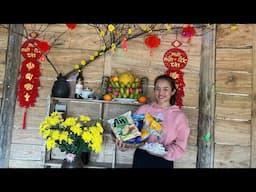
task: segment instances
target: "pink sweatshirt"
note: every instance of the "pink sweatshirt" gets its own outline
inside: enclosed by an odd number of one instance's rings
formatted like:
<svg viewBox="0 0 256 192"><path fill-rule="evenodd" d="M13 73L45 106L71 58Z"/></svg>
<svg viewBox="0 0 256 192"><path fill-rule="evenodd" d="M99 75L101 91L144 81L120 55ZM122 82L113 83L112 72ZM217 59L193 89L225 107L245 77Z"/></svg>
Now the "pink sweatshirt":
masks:
<svg viewBox="0 0 256 192"><path fill-rule="evenodd" d="M162 138L156 138L158 137L154 135L150 135L147 141L148 142L156 142L161 143L165 147L168 152L167 154L162 157L168 160L176 160L180 158L185 155L186 147L189 134L190 131L188 123L188 120L184 113L179 107L175 105L171 106L167 109L164 109L159 106L154 102L153 103L140 106L135 113L136 114L144 114L147 112L152 115L155 119L161 123L163 127L163 133L161 137Z"/></svg>

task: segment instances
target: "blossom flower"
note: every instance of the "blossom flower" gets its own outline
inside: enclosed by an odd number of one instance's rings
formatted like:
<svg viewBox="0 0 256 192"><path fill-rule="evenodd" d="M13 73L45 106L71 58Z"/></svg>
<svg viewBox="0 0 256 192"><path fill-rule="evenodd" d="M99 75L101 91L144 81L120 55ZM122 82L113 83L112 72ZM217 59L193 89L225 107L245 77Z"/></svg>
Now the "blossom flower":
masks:
<svg viewBox="0 0 256 192"><path fill-rule="evenodd" d="M103 140L103 128L100 122L91 118L90 116L85 115L81 115L78 117L69 117L64 120L60 112L52 112L51 115L41 122L39 132L43 137L46 141L46 147L48 151L56 147L58 147L62 152L71 153L79 156L83 152L93 151L97 153L101 151L101 147Z"/></svg>

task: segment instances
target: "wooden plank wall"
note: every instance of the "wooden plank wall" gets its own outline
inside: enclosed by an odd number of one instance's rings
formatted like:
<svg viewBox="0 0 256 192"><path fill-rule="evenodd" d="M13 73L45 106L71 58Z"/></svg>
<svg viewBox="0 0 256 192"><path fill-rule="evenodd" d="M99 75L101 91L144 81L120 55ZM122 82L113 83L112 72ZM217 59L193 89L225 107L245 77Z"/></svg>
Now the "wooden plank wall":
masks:
<svg viewBox="0 0 256 192"><path fill-rule="evenodd" d="M168 49L172 48L171 43L176 39L176 34L166 34L161 36L161 45L155 50L153 50L153 54L154 55L150 56L148 48L143 43L144 38L137 38L128 42L127 44L129 52L125 53L120 49L116 52L115 56L112 57L111 62L112 74L117 74L127 70L127 68L134 74L138 76L145 75L149 78L148 95L152 101L153 99L153 82L155 77L160 74L165 72L167 69L164 65L162 59L163 55ZM184 74L184 80L186 85L184 89L185 93L183 100L184 105L183 109L185 112L189 119L189 124L191 131L187 153L185 157L175 162L175 167L180 168L182 167L193 168L196 166L197 145L197 128L198 114L199 74L200 68L201 46L201 36L197 36L192 39L190 43L187 43L187 39L183 39L179 36L178 38L184 43L180 48L184 50L187 54L189 59L187 65L183 70Z"/></svg>
<svg viewBox="0 0 256 192"><path fill-rule="evenodd" d="M252 63L253 57L253 46L255 46L252 41L253 33L253 25L247 25L243 24L237 25L237 30L231 30L230 25L226 24L218 25L217 31L216 54L216 103L215 126L215 154L214 167L219 168L246 168L251 167L250 159L251 157L251 132L252 126L251 122L252 118L252 78L256 74L252 70L254 63Z"/></svg>
<svg viewBox="0 0 256 192"><path fill-rule="evenodd" d="M153 54L151 57L149 48L145 46L143 36L127 42L128 52L125 52L119 47L113 55L106 55L89 64L83 71L86 86L92 88L96 93L100 93L100 88L102 75L107 73L116 74L128 70L138 76L147 76L149 80L148 95L152 101L153 85L153 81L156 76L167 71L162 60L163 55L168 49L173 48L171 44L176 38L175 32L172 31L168 33L161 33L161 43L159 47L153 50ZM11 149L11 157L9 163L9 167L25 167L23 168L43 167L44 151L44 141L38 134L40 122L48 115L49 98L51 94L51 89L57 75L49 63L47 61L40 64L42 75L40 78L39 98L38 96L35 106L28 109L27 118L27 126L26 130L21 130L24 110L21 106L20 108L18 102L16 106ZM189 60L186 67L183 69L184 75L184 80L186 85L184 89L185 93L183 100L184 105L183 109L188 117L191 131L187 153L185 157L175 163L175 167L196 167L197 143L198 100L199 90L199 77L201 54L201 36L198 35L192 38L190 42L186 39L182 38L179 33L177 38L184 43L180 48L187 52ZM56 45L52 47L48 56L57 69L59 73L67 73L73 69L74 64L79 63L83 59L88 59L88 56L92 54L99 49L99 38L95 29L85 24L79 24L74 30L66 32L61 38L56 41ZM55 24L49 26L42 37L40 38L52 43L56 37L63 33L67 28L65 24ZM1 60L0 77L3 76L5 61L4 57L6 44L7 34L6 30L1 30L0 41L4 41L0 48L0 56ZM43 24L37 25L27 25L26 26L28 32L45 28ZM75 75L68 79L72 86L74 85ZM111 66L111 68L106 69L106 65Z"/></svg>
<svg viewBox="0 0 256 192"><path fill-rule="evenodd" d="M24 109L20 107L17 102L16 108L14 128L13 129L13 136L11 148L11 155L9 167L16 167L18 166L28 168L39 167L43 167L45 152L44 141L40 135L38 134L40 122L48 115L49 100L53 84L56 79L57 75L51 65L46 61L41 63L40 67L42 75L40 78L41 85L39 89L39 96L34 107L29 108L27 114L27 125L26 130L21 130ZM99 46L97 42L98 37L95 30L86 25L79 26L73 31L68 31L64 33L67 28L65 24L59 24L55 25L50 25L44 33L44 37L40 38L46 40L51 44L58 35L65 34L56 42L57 44L51 50L48 56L58 71L60 73L64 74L72 70L75 64L80 63L81 60L86 58L97 50ZM86 86L99 89L100 86L104 63L103 64L104 58L102 58L93 63L93 65L88 65L84 72L85 82ZM34 30L44 29L47 25L25 25L28 31L28 33ZM67 80L73 85L75 84L75 76ZM73 89L72 88L71 93L73 97ZM33 139L30 138L32 134Z"/></svg>

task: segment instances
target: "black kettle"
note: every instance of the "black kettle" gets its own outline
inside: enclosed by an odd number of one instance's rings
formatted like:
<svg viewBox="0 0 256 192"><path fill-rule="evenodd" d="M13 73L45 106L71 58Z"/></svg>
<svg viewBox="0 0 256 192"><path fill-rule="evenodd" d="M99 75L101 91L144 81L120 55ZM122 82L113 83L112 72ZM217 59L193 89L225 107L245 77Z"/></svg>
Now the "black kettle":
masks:
<svg viewBox="0 0 256 192"><path fill-rule="evenodd" d="M65 77L60 73L57 78L57 79L54 83L53 87L52 88L52 92L51 96L54 97L68 98L70 94L70 84L67 80L66 77Z"/></svg>

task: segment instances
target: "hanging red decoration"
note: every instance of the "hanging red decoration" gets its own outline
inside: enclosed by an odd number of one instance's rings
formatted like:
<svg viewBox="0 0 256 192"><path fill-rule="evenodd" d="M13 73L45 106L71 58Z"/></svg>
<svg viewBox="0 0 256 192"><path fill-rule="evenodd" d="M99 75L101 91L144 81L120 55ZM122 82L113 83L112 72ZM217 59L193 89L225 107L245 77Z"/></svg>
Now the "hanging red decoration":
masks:
<svg viewBox="0 0 256 192"><path fill-rule="evenodd" d="M183 81L183 78L184 74L181 70L171 69L173 68L168 68L166 72L166 76L167 75L173 78L174 79L176 84L185 85Z"/></svg>
<svg viewBox="0 0 256 192"><path fill-rule="evenodd" d="M38 60L41 56L42 54L39 49L38 46L38 45L40 42L39 40L35 39L27 39L29 40L25 41L21 47L21 55L26 59Z"/></svg>
<svg viewBox="0 0 256 192"><path fill-rule="evenodd" d="M160 44L160 39L155 35L152 35L148 36L145 40L145 44L150 48L157 48Z"/></svg>
<svg viewBox="0 0 256 192"><path fill-rule="evenodd" d="M177 48L177 46L180 46L181 44L177 39L171 44L176 48L172 48L166 51L163 57L163 60L164 64L167 68L165 74L171 77L175 80L175 82L177 89L177 95L176 102L175 104L180 107L184 105L183 104L182 98L185 94L184 93L184 87L185 85L183 75L184 77L184 73L180 70L182 69L187 65L188 59L186 52L185 52L181 49Z"/></svg>
<svg viewBox="0 0 256 192"><path fill-rule="evenodd" d="M20 71L20 76L18 82L18 89L17 96L21 107L25 107L25 111L24 111L22 128L24 129L26 128L27 108L35 105L36 99L38 96L38 87L40 86L40 82L39 78L41 75L40 68L40 64L38 61L42 55L42 51L40 50L39 46L41 42L38 40L33 38L27 40L22 44L21 49L21 55L25 58L22 62L21 68ZM30 35L30 37L37 37L33 31Z"/></svg>
<svg viewBox="0 0 256 192"><path fill-rule="evenodd" d="M67 27L72 30L76 28L77 24L66 24Z"/></svg>
<svg viewBox="0 0 256 192"><path fill-rule="evenodd" d="M185 26L187 27L183 27L182 32L182 36L188 38L190 38L194 36L196 32L194 27L192 26Z"/></svg>
<svg viewBox="0 0 256 192"><path fill-rule="evenodd" d="M157 48L160 44L160 39L155 35L151 35L149 36L145 39L145 43L150 49L150 55L152 55L152 50L153 48Z"/></svg>
<svg viewBox="0 0 256 192"><path fill-rule="evenodd" d="M123 50L127 52L128 48L127 50L127 38L125 36L122 41L121 45L123 49Z"/></svg>
<svg viewBox="0 0 256 192"><path fill-rule="evenodd" d="M184 93L184 88L185 84L184 82L183 75L184 73L180 70L172 69L170 68L164 73L168 76L172 77L175 81L176 86L177 90L176 89L177 93L176 102L175 104L180 107L184 105L183 104L182 98L185 94Z"/></svg>
<svg viewBox="0 0 256 192"><path fill-rule="evenodd" d="M47 43L49 42L43 41L42 41L38 43L38 47L42 53L47 53L51 48L51 46Z"/></svg>
<svg viewBox="0 0 256 192"><path fill-rule="evenodd" d="M177 70L182 69L185 67L188 61L188 59L187 55L182 49L176 48L172 48L168 50L167 50L164 55L163 57L163 61L166 67L168 68L177 69Z"/></svg>

